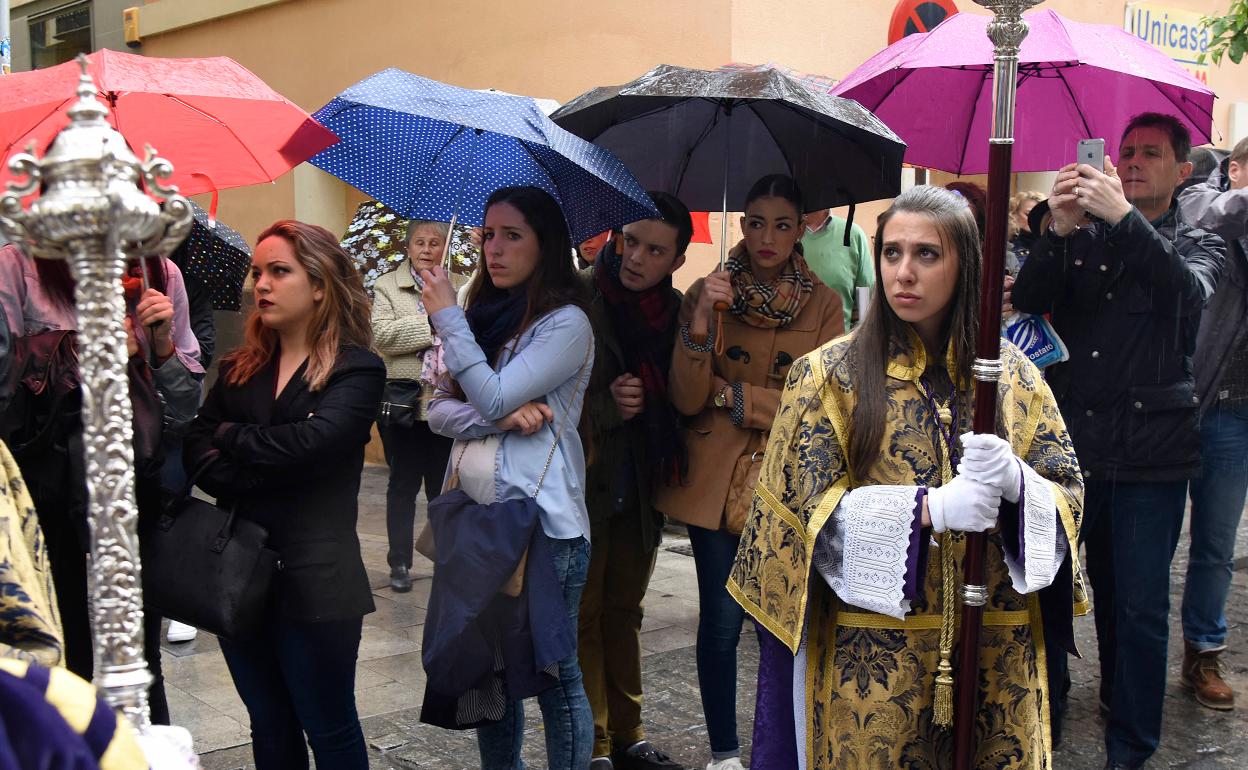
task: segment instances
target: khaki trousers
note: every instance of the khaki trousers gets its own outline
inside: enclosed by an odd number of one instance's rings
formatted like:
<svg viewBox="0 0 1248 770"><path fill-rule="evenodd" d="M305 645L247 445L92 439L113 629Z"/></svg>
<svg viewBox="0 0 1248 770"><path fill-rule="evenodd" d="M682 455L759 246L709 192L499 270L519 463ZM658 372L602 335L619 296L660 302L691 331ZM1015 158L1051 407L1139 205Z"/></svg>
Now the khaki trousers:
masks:
<svg viewBox="0 0 1248 770"><path fill-rule="evenodd" d="M657 549L647 551L643 545L635 512L625 511L614 516L593 530L591 557L587 581L581 599L579 615L578 653L586 691L594 716L595 738L593 757L610 756L612 749L622 751L644 738L641 714L642 695L640 634L643 616L643 599L655 565Z"/></svg>

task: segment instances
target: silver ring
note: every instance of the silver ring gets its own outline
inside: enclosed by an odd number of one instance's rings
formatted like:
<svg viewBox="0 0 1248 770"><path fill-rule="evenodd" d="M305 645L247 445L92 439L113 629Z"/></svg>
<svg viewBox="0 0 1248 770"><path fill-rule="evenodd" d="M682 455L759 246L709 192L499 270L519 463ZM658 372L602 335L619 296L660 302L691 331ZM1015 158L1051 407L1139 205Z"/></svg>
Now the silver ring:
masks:
<svg viewBox="0 0 1248 770"><path fill-rule="evenodd" d="M1080 186L1076 185L1074 188L1074 194L1078 197L1081 195L1082 191Z"/></svg>

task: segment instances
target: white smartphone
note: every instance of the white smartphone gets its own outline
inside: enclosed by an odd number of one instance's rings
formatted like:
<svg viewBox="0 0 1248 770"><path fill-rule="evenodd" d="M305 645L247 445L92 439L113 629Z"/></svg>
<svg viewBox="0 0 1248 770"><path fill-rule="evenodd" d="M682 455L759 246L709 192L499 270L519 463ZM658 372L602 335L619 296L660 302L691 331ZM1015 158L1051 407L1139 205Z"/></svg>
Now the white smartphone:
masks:
<svg viewBox="0 0 1248 770"><path fill-rule="evenodd" d="M1102 138L1079 140L1077 151L1077 164L1087 164L1104 173L1105 144Z"/></svg>

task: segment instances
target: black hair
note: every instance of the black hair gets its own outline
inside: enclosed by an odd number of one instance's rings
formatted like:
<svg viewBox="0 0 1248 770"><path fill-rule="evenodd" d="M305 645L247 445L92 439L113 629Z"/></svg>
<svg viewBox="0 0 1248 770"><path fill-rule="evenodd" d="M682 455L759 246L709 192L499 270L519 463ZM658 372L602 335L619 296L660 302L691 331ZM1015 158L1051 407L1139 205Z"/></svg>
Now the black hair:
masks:
<svg viewBox="0 0 1248 770"><path fill-rule="evenodd" d="M1121 139L1125 139L1132 131L1138 128L1157 128L1166 132L1169 137L1176 161L1180 163L1187 162L1191 151L1192 143L1190 131L1184 123L1173 115L1155 112L1146 112L1135 115L1131 118L1123 132Z"/></svg>
<svg viewBox="0 0 1248 770"><path fill-rule="evenodd" d="M650 191L649 194L660 214L659 220L677 229L675 254L679 256L685 253L693 235L693 225L691 215L688 208L677 197L661 191Z"/></svg>
<svg viewBox="0 0 1248 770"><path fill-rule="evenodd" d="M777 197L787 200L795 206L799 220L806 210L801 191L796 182L791 176L784 174L770 174L762 177L756 181L750 189L746 197L743 210L747 209L755 200L765 197Z"/></svg>

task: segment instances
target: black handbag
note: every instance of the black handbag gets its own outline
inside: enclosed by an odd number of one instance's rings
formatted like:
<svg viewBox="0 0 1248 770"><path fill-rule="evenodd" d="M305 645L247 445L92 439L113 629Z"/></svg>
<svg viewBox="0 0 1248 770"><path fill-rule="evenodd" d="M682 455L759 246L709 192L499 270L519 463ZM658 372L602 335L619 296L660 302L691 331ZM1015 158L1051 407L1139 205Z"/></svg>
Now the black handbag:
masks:
<svg viewBox="0 0 1248 770"><path fill-rule="evenodd" d="M385 382L376 424L380 427L415 428L418 420L420 402L424 389L422 381L407 379L393 379Z"/></svg>
<svg viewBox="0 0 1248 770"><path fill-rule="evenodd" d="M280 568L278 553L267 547L268 533L260 524L236 516L236 505L227 511L190 495L193 485L215 461L215 455L199 465L182 492L167 499L161 516L144 528L141 539L145 602L166 616L228 639L248 638L258 629L264 617L274 573Z"/></svg>

